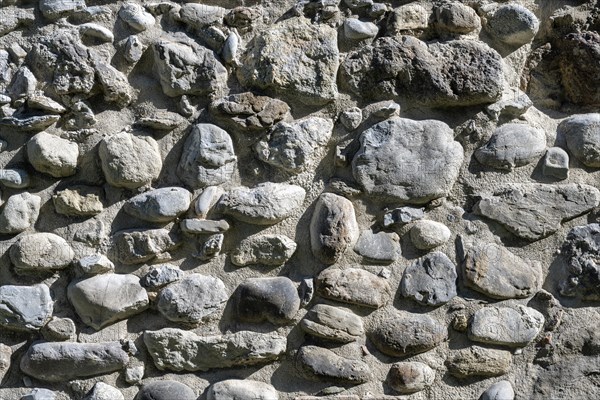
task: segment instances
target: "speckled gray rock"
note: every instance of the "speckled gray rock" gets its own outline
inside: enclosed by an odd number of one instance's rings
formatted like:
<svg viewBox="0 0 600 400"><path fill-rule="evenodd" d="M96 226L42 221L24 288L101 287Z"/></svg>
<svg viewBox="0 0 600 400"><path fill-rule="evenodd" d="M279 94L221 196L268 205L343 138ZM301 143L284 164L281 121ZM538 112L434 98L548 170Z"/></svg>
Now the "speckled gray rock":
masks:
<svg viewBox="0 0 600 400"><path fill-rule="evenodd" d="M421 391L432 385L435 379L435 371L426 364L414 361L416 362L399 362L392 365L388 374L387 382L391 388L402 394L408 394Z"/></svg>
<svg viewBox="0 0 600 400"><path fill-rule="evenodd" d="M72 216L92 216L98 214L104 210L103 200L104 196L102 188L98 187L90 186L74 185L57 192L52 198L57 213Z"/></svg>
<svg viewBox="0 0 600 400"><path fill-rule="evenodd" d="M124 53L123 55L126 60L130 63L134 63L138 62L141 58L145 49L145 47L139 38L135 35L130 35L127 39L125 43Z"/></svg>
<svg viewBox="0 0 600 400"><path fill-rule="evenodd" d="M361 233L359 238L354 247L354 251L362 256L366 259L371 262L388 264L394 261L399 257L401 252L400 245L400 239L397 233L379 232L375 233L371 230L366 230Z"/></svg>
<svg viewBox="0 0 600 400"><path fill-rule="evenodd" d="M170 400L174 399L181 400L196 400L197 396L195 392L188 386L180 382L172 380L159 380L151 382L144 383L135 397L134 400Z"/></svg>
<svg viewBox="0 0 600 400"><path fill-rule="evenodd" d="M231 259L232 263L238 266L243 266L256 264L260 265L273 266L282 265L290 259L296 250L297 244L291 239L284 235L271 234L267 235L259 235L247 237L240 242L231 253Z"/></svg>
<svg viewBox="0 0 600 400"><path fill-rule="evenodd" d="M213 336L200 336L192 332L173 328L165 328L158 331L145 331L143 339L156 367L161 370L184 371L206 371L213 368L226 368L236 366L254 365L265 364L278 359L280 355L286 351L287 339L274 333L259 333L251 331L240 331L232 334Z"/></svg>
<svg viewBox="0 0 600 400"><path fill-rule="evenodd" d="M56 178L71 176L76 173L77 163L79 155L79 148L77 144L73 142L45 132L40 132L31 138L27 143L27 156L29 161L37 171L48 174Z"/></svg>
<svg viewBox="0 0 600 400"><path fill-rule="evenodd" d="M364 335L364 329L362 319L351 311L346 309L323 304L317 304L308 311L300 323L300 327L307 333L315 337L328 340L335 342L348 343L356 340Z"/></svg>
<svg viewBox="0 0 600 400"><path fill-rule="evenodd" d="M421 353L429 350L437 346L447 338L447 330L445 326L430 316L423 314L415 314L407 312L390 311L375 325L367 332L368 336L378 350L387 355L399 357Z"/></svg>
<svg viewBox="0 0 600 400"><path fill-rule="evenodd" d="M479 399L480 400L514 400L515 394L512 385L509 381L504 380L495 383L483 392Z"/></svg>
<svg viewBox="0 0 600 400"><path fill-rule="evenodd" d="M246 379L227 379L214 384L208 389L207 400L278 400L279 396L277 390L271 385L267 383Z"/></svg>
<svg viewBox="0 0 600 400"><path fill-rule="evenodd" d="M220 279L211 276L199 274L191 274L178 281L162 289L158 297L158 309L166 318L172 321L194 324L199 323L204 318L216 312L219 308L229 297L224 284Z"/></svg>
<svg viewBox="0 0 600 400"><path fill-rule="evenodd" d="M123 395L118 389L103 382L97 382L89 393L83 400L125 400Z"/></svg>
<svg viewBox="0 0 600 400"><path fill-rule="evenodd" d="M300 348L296 355L296 367L306 376L313 379L345 383L354 385L366 382L372 378L372 374L368 364L360 360L351 359L340 356L328 349L309 345L305 345Z"/></svg>
<svg viewBox="0 0 600 400"><path fill-rule="evenodd" d="M524 166L538 160L544 152L546 148L546 139L545 132L541 129L518 123L509 123L501 126L495 130L490 139L485 145L477 149L474 154L478 161L485 165L499 169L511 170L516 167Z"/></svg>
<svg viewBox="0 0 600 400"><path fill-rule="evenodd" d="M104 255L99 253L96 253L80 258L78 262L79 267L84 274L88 274L92 275L105 273L109 272L113 272L115 268L113 262Z"/></svg>
<svg viewBox="0 0 600 400"><path fill-rule="evenodd" d="M255 147L258 158L264 162L291 173L301 172L314 165L317 161L318 150L327 145L333 131L333 122L329 119L318 117L310 117L289 123L285 122L280 122L273 126L264 140L257 143Z"/></svg>
<svg viewBox="0 0 600 400"><path fill-rule="evenodd" d="M68 287L67 292L69 300L84 323L98 330L117 321L122 320L139 313L146 309L150 303L146 292L140 284L137 276L133 275L111 274L102 274L78 281L71 282Z"/></svg>
<svg viewBox="0 0 600 400"><path fill-rule="evenodd" d="M454 140L453 132L446 124L433 120L417 121L396 117L379 123L363 132L360 137L361 147L354 157L352 164L353 175L367 194L382 200L416 204L422 204L447 195L458 175L463 158L463 150L460 144Z"/></svg>
<svg viewBox="0 0 600 400"><path fill-rule="evenodd" d="M226 131L212 124L195 124L186 140L184 147L177 169L178 176L190 187L195 189L215 185L221 184L230 180L237 166L237 158L235 154L231 138Z"/></svg>
<svg viewBox="0 0 600 400"><path fill-rule="evenodd" d="M57 395L56 393L51 390L42 388L35 388L29 393L21 397L20 400L55 400Z"/></svg>
<svg viewBox="0 0 600 400"><path fill-rule="evenodd" d="M385 305L390 299L392 293L387 281L363 269L353 268L339 269L331 267L322 271L318 276L316 281L317 293L323 297L347 303L355 304L371 308L379 308Z"/></svg>
<svg viewBox="0 0 600 400"><path fill-rule="evenodd" d="M566 151L559 147L552 147L547 150L544 158L544 162L542 166L542 170L543 174L547 176L551 176L560 179L564 179L568 178L569 174L569 156Z"/></svg>
<svg viewBox="0 0 600 400"><path fill-rule="evenodd" d="M598 134L600 131L600 114L594 113L582 114L572 116L564 120L558 127L558 133L565 137L568 150L582 163L586 166L596 168L600 167L600 138Z"/></svg>
<svg viewBox="0 0 600 400"><path fill-rule="evenodd" d="M54 316L41 328L41 333L44 339L48 341L57 341L74 340L76 337L76 328L75 324L72 319L68 318L63 318Z"/></svg>
<svg viewBox="0 0 600 400"><path fill-rule="evenodd" d="M178 187L166 187L164 188L156 189L140 194L129 199L125 204L123 209L129 214L140 219L153 222L167 222L173 220L190 208L192 194L188 190Z"/></svg>
<svg viewBox="0 0 600 400"><path fill-rule="evenodd" d="M512 356L510 351L490 348L486 348L474 345L469 347L451 352L445 362L448 372L452 375L459 378L466 378L475 376L484 377L492 377L506 374L510 369L512 362Z"/></svg>
<svg viewBox="0 0 600 400"><path fill-rule="evenodd" d="M26 230L33 227L39 216L41 202L41 198L37 195L33 195L27 192L13 195L9 197L0 212L0 233L9 234L15 234Z"/></svg>
<svg viewBox="0 0 600 400"><path fill-rule="evenodd" d="M297 212L301 205L303 204L306 192L303 188L299 186L281 183L264 182L253 188L241 187L236 187L223 196L219 201L218 206L222 207L224 213L233 217L243 222L259 225L271 225L282 221Z"/></svg>
<svg viewBox="0 0 600 400"><path fill-rule="evenodd" d="M162 168L162 160L159 148L157 143L153 138L146 136L137 136L124 131L105 138L100 144L99 149L99 153L102 169L107 181L113 186L133 189L141 187L149 184L158 177Z"/></svg>
<svg viewBox="0 0 600 400"><path fill-rule="evenodd" d="M430 250L440 246L448 242L451 236L451 230L443 224L439 222L428 220L417 220L412 226L410 230L410 238L413 244L417 249L424 250Z"/></svg>
<svg viewBox="0 0 600 400"><path fill-rule="evenodd" d="M240 284L236 290L233 299L233 306L238 320L249 322L257 322L268 321L274 324L285 324L290 322L298 311L300 306L300 300L297 289L293 282L288 277L265 277L263 278L250 278Z"/></svg>
<svg viewBox="0 0 600 400"><path fill-rule="evenodd" d="M514 347L524 347L536 337L540 332L544 325L545 320L543 315L535 309L516 304L514 307L487 306L480 309L475 312L469 325L468 335L471 340L479 342Z"/></svg>
<svg viewBox="0 0 600 400"><path fill-rule="evenodd" d="M331 193L323 193L319 197L315 206L310 223L310 229L311 247L313 255L322 263L330 265L335 263L343 256L347 249L353 247L359 236L359 229L352 202L341 196Z"/></svg>
<svg viewBox="0 0 600 400"><path fill-rule="evenodd" d="M17 272L24 273L47 272L65 268L69 266L74 257L74 252L66 240L59 236L51 233L40 232L21 236L11 247L9 251L10 258Z"/></svg>
<svg viewBox="0 0 600 400"><path fill-rule="evenodd" d="M343 111L339 116L339 120L343 125L347 129L351 131L357 128L361 123L363 119L363 115L361 109L357 107L353 107Z"/></svg>
<svg viewBox="0 0 600 400"><path fill-rule="evenodd" d="M183 278L184 274L178 267L171 265L167 264L163 264L154 267L145 275L140 280L141 285L147 288L151 289L155 289L160 288L168 284L179 280Z"/></svg>
<svg viewBox="0 0 600 400"><path fill-rule="evenodd" d="M129 361L129 357L118 342L94 343L52 342L39 342L31 345L20 361L20 367L22 372L39 380L53 382L63 382L75 379L110 373L122 369Z"/></svg>
<svg viewBox="0 0 600 400"><path fill-rule="evenodd" d="M119 262L126 264L138 264L146 262L158 257L165 258L169 258L168 251L173 250L181 244L178 235L165 229L150 229L146 230L128 230L117 232L112 239L114 244L113 250Z"/></svg>
<svg viewBox="0 0 600 400"><path fill-rule="evenodd" d="M583 184L564 184L552 185L548 184L526 183L522 184L514 183L499 189L491 195L485 195L475 206L473 212L498 222L511 232L519 237L533 241L550 235L560 228L562 222L587 212L598 205L600 201L600 191L594 187Z"/></svg>
<svg viewBox="0 0 600 400"><path fill-rule="evenodd" d="M38 284L31 286L22 286L6 285L0 286L0 324L4 329L23 331L36 331L43 327L52 316L54 303L50 295L50 291L47 285L43 284Z"/></svg>
<svg viewBox="0 0 600 400"><path fill-rule="evenodd" d="M570 230L562 247L562 252L567 258L567 267L568 275L564 281L560 282L559 287L560 291L563 296L574 297L578 296L585 300L596 300L600 299L600 287L597 277L599 272L599 268L596 261L600 253L600 247L597 239L600 235L600 225L596 223L586 225L578 226Z"/></svg>
<svg viewBox="0 0 600 400"><path fill-rule="evenodd" d="M457 295L456 283L457 275L455 264L443 253L439 252L433 252L419 259L405 269L400 286L401 292L403 296L412 298L416 301L421 304L433 306L438 306L448 302Z"/></svg>
<svg viewBox="0 0 600 400"><path fill-rule="evenodd" d="M538 31L540 23L536 16L526 8L518 4L505 4L496 9L491 15L487 16L487 23L484 27L491 37L504 43L515 46L520 46L530 42L534 38Z"/></svg>
<svg viewBox="0 0 600 400"><path fill-rule="evenodd" d="M149 13L145 11L141 5L131 2L127 2L121 6L118 14L121 19L128 24L130 28L137 32L142 32L149 28L155 24L155 18Z"/></svg>
<svg viewBox="0 0 600 400"><path fill-rule="evenodd" d="M458 2L450 2L452 3L443 4L435 9L435 23L436 29L440 32L458 34L464 34L481 29L481 23L480 18L477 13L473 8Z"/></svg>

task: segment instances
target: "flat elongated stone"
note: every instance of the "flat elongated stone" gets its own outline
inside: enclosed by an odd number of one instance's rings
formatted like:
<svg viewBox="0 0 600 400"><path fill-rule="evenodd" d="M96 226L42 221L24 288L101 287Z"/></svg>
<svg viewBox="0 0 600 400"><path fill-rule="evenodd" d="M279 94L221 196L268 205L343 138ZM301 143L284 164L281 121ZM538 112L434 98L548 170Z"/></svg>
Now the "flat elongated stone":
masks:
<svg viewBox="0 0 600 400"><path fill-rule="evenodd" d="M33 226L39 217L41 203L41 199L38 195L33 195L28 192L16 194L9 197L0 212L0 233L11 234L15 234L26 230Z"/></svg>
<svg viewBox="0 0 600 400"><path fill-rule="evenodd" d="M391 291L387 282L383 279L367 271L355 268L337 269L332 267L324 270L319 275L317 279L317 293L324 297L335 300L347 303L355 304L371 308L379 308L386 304L389 300L391 295Z"/></svg>
<svg viewBox="0 0 600 400"><path fill-rule="evenodd" d="M267 383L246 379L228 379L215 383L208 389L207 400L278 400L279 396L277 390L271 385Z"/></svg>
<svg viewBox="0 0 600 400"><path fill-rule="evenodd" d="M35 272L46 272L54 270L66 268L71 262L74 257L74 253L69 244L61 237L51 233L33 233L19 238L11 247L9 251L10 258L15 267L15 270L20 273Z"/></svg>
<svg viewBox="0 0 600 400"><path fill-rule="evenodd" d="M446 361L446 365L450 374L459 378L466 378L474 376L490 377L504 375L509 371L512 363L512 356L510 351L504 350L480 347L481 346L472 346L467 348L451 352Z"/></svg>
<svg viewBox="0 0 600 400"><path fill-rule="evenodd" d="M97 375L110 373L122 369L129 361L129 357L118 342L94 343L52 342L39 342L31 345L21 359L20 364L21 371L39 380L53 382L63 382Z"/></svg>
<svg viewBox="0 0 600 400"><path fill-rule="evenodd" d="M83 322L97 330L118 321L139 313L148 307L149 301L147 294L139 282L139 278L134 275L108 274L102 274L79 281L72 282L68 287L67 294L77 313Z"/></svg>
<svg viewBox="0 0 600 400"><path fill-rule="evenodd" d="M286 350L287 342L286 338L273 333L265 334L249 331L242 331L231 334L215 336L199 336L192 332L173 328L165 328L158 331L144 331L144 341L157 368L161 370L184 371L206 371L213 368L224 368L237 366L265 364L275 360Z"/></svg>
<svg viewBox="0 0 600 400"><path fill-rule="evenodd" d="M53 301L51 297L49 288L44 284L38 284L33 286L22 286L6 285L0 286L0 326L7 329L14 330L36 331L43 327L51 317L53 312Z"/></svg>
<svg viewBox="0 0 600 400"><path fill-rule="evenodd" d="M443 253L439 252L432 252L421 258L405 269L400 287L403 296L412 298L419 303L424 305L437 306L447 302L457 295L456 283L457 275L455 264Z"/></svg>
<svg viewBox="0 0 600 400"><path fill-rule="evenodd" d="M178 187L168 187L164 188L156 189L134 196L125 203L124 209L128 214L141 219L154 222L167 222L173 220L186 211L187 211L191 203L191 194L188 190Z"/></svg>
<svg viewBox="0 0 600 400"><path fill-rule="evenodd" d="M403 394L409 394L424 390L426 388L432 385L435 379L435 371L426 364L419 362L400 362L392 365L389 372L387 382L393 389Z"/></svg>
<svg viewBox="0 0 600 400"><path fill-rule="evenodd" d="M12 168L10 169L0 169L0 183L7 187L12 188L24 188L30 185L30 178L28 172L22 169L18 169Z"/></svg>
<svg viewBox="0 0 600 400"><path fill-rule="evenodd" d="M181 230L186 233L195 234L213 234L225 232L229 230L230 226L228 222L224 220L213 220L191 219L183 219L180 224Z"/></svg>
<svg viewBox="0 0 600 400"><path fill-rule="evenodd" d="M39 5L40 10L45 17L51 20L54 20L63 16L66 16L75 12L83 9L86 7L85 0L40 0Z"/></svg>
<svg viewBox="0 0 600 400"><path fill-rule="evenodd" d="M347 343L355 341L364 334L364 329L362 320L359 316L348 310L323 304L317 304L310 309L300 323L300 327L307 333L318 338L326 339L336 342Z"/></svg>
<svg viewBox="0 0 600 400"><path fill-rule="evenodd" d="M296 287L290 279L286 277L267 277L263 278L250 278L240 284L236 290L233 303L238 319L242 321L253 322L261 322L265 320L269 321L275 324L285 324L292 320L299 309L300 305L300 300Z"/></svg>
<svg viewBox="0 0 600 400"><path fill-rule="evenodd" d="M257 235L242 240L236 247L231 254L231 259L232 263L238 266L243 266L255 264L271 266L276 266L284 264L296 251L297 245L294 241L284 235Z"/></svg>
<svg viewBox="0 0 600 400"><path fill-rule="evenodd" d="M145 287L150 289L154 289L162 287L168 284L179 280L183 278L184 274L178 267L167 264L163 264L153 267L140 281L141 285Z"/></svg>
<svg viewBox="0 0 600 400"><path fill-rule="evenodd" d="M496 221L503 225L507 230L520 237L528 240L535 241L550 235L558 229L563 221L568 220L585 213L598 205L600 201L600 191L592 186L581 184L563 184L555 185L534 183L530 184L515 184L505 186L491 195L485 196L477 203L474 209L475 213Z"/></svg>
<svg viewBox="0 0 600 400"><path fill-rule="evenodd" d="M298 351L296 358L296 367L305 374L315 379L356 384L367 382L373 377L369 367L365 362L358 360L354 360L337 355L333 351L323 348L315 346L302 346Z"/></svg>
<svg viewBox="0 0 600 400"><path fill-rule="evenodd" d="M169 380L160 380L146 383L142 386L134 399L135 400L196 400L197 397L195 392L188 386L180 382Z"/></svg>
<svg viewBox="0 0 600 400"><path fill-rule="evenodd" d="M516 347L524 347L536 337L540 332L544 325L545 320L543 315L534 309L520 305L513 307L502 307L490 306L479 309L474 314L470 323L468 335L471 340L486 343Z"/></svg>
<svg viewBox="0 0 600 400"><path fill-rule="evenodd" d="M113 237L114 249L117 259L124 264L137 264L146 262L158 256L163 255L169 251L174 249L180 245L179 239L177 235L165 229L150 229L148 230L129 230L117 232Z"/></svg>

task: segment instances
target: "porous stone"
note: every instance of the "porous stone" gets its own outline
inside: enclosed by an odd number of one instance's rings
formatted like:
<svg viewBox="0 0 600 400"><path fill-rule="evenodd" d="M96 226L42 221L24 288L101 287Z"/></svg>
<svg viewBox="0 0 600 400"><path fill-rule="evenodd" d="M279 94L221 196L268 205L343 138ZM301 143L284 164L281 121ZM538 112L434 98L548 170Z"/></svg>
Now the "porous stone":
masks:
<svg viewBox="0 0 600 400"><path fill-rule="evenodd" d="M475 312L469 325L468 335L471 340L479 342L514 347L524 347L536 337L540 332L544 325L544 317L541 313L534 309L520 305L512 307L487 306L480 309Z"/></svg>
<svg viewBox="0 0 600 400"><path fill-rule="evenodd" d="M292 321L300 306L300 300L297 289L293 282L287 277L267 277L263 278L250 278L240 284L236 290L233 297L233 306L238 320L249 322L257 322L268 321L274 324L286 324Z"/></svg>
<svg viewBox="0 0 600 400"><path fill-rule="evenodd" d="M227 379L214 384L208 389L207 400L278 400L279 396L277 390L270 384L258 381L247 379Z"/></svg>
<svg viewBox="0 0 600 400"><path fill-rule="evenodd" d="M463 158L463 150L460 144L454 140L453 132L446 124L433 120L417 121L396 117L377 124L363 132L360 137L361 148L356 154L352 162L353 175L367 194L382 200L415 204L423 204L435 199L446 196L457 178Z"/></svg>
<svg viewBox="0 0 600 400"><path fill-rule="evenodd" d="M224 240L224 235L220 233L210 235L200 246L200 251L196 254L193 256L204 261L209 260L219 255L222 249L223 244Z"/></svg>
<svg viewBox="0 0 600 400"><path fill-rule="evenodd" d="M165 328L158 331L145 331L143 339L156 367L161 370L184 371L205 371L215 368L225 368L239 366L266 364L277 359L286 351L287 339L274 333L259 333L251 331L240 331L232 334L212 336L199 336L192 332L173 328Z"/></svg>
<svg viewBox="0 0 600 400"><path fill-rule="evenodd" d="M117 232L112 238L114 245L114 251L119 262L130 265L143 263L151 260L157 257L163 257L167 256L167 252L172 250L179 246L180 244L178 235L166 229L149 229L147 230L128 230Z"/></svg>
<svg viewBox="0 0 600 400"><path fill-rule="evenodd" d="M428 27L429 13L422 5L416 4L406 4L394 9L389 18L388 23L388 28L392 34L408 33L412 31L417 31L426 29Z"/></svg>
<svg viewBox="0 0 600 400"><path fill-rule="evenodd" d="M144 275L140 280L141 285L149 289L155 289L160 288L170 283L175 282L183 278L184 274L180 269L175 266L167 264L164 264L153 267L146 275Z"/></svg>
<svg viewBox="0 0 600 400"><path fill-rule="evenodd" d="M129 105L134 99L133 90L128 81L127 76L109 64L95 59L94 65L97 81L104 95L104 99L106 102L113 103L119 108L123 108Z"/></svg>
<svg viewBox="0 0 600 400"><path fill-rule="evenodd" d="M131 63L137 63L141 58L145 49L145 47L139 38L135 35L130 35L127 39L124 50L125 50L123 55L126 60Z"/></svg>
<svg viewBox="0 0 600 400"><path fill-rule="evenodd" d="M291 239L284 235L278 235L258 235L249 237L242 240L231 253L231 259L232 263L238 266L243 266L256 264L260 265L273 266L282 265L290 259L296 250L297 244Z"/></svg>
<svg viewBox="0 0 600 400"><path fill-rule="evenodd" d="M102 212L104 208L103 202L104 196L103 191L100 187L75 185L57 192L52 198L57 213L70 216L93 216Z"/></svg>
<svg viewBox="0 0 600 400"><path fill-rule="evenodd" d="M121 19L131 28L137 32L142 32L149 28L155 24L155 18L149 13L145 11L141 5L131 2L129 2L122 5L120 9L118 14Z"/></svg>
<svg viewBox="0 0 600 400"><path fill-rule="evenodd" d="M486 144L475 151L475 156L480 163L499 169L513 170L511 169L529 164L538 160L544 152L546 148L546 137L543 130L523 124L515 123L508 123L497 128L490 139Z"/></svg>
<svg viewBox="0 0 600 400"><path fill-rule="evenodd" d="M424 352L436 347L444 341L447 337L447 329L440 322L429 316L424 314L416 314L404 312L391 311L368 332L368 336L377 349L383 353L392 356L399 357L412 355Z"/></svg>
<svg viewBox="0 0 600 400"><path fill-rule="evenodd" d="M135 189L149 184L158 177L162 168L162 160L159 148L157 143L152 137L134 135L128 132L123 131L102 140L99 147L99 154L101 162L102 170L108 183L114 186L130 189Z"/></svg>
<svg viewBox="0 0 600 400"><path fill-rule="evenodd" d="M355 341L364 335L364 329L362 319L351 311L343 308L335 307L324 304L317 304L311 308L300 322L300 327L307 333L315 337L328 340L335 342L347 343Z"/></svg>
<svg viewBox="0 0 600 400"><path fill-rule="evenodd" d="M600 285L597 278L599 269L596 261L600 253L600 246L598 246L598 239L600 236L600 225L596 223L586 225L578 226L570 230L562 247L562 252L567 259L567 269L568 275L564 281L560 282L559 290L563 296L574 297L580 297L584 300L600 300Z"/></svg>
<svg viewBox="0 0 600 400"><path fill-rule="evenodd" d="M421 258L405 269L400 286L401 292L403 296L412 298L416 301L421 304L433 306L438 306L448 302L457 295L456 283L457 275L455 264L443 253L439 252L432 252Z"/></svg>
<svg viewBox="0 0 600 400"><path fill-rule="evenodd" d="M409 394L421 391L432 385L435 379L435 371L426 364L414 361L415 362L400 362L392 365L388 374L387 381L391 388L402 394Z"/></svg>
<svg viewBox="0 0 600 400"><path fill-rule="evenodd" d="M31 138L27 143L27 152L28 160L37 171L48 174L56 178L71 176L76 173L78 157L79 157L79 149L77 144L70 141L45 132L40 132Z"/></svg>
<svg viewBox="0 0 600 400"><path fill-rule="evenodd" d="M230 227L229 223L225 220L214 220L192 219L183 219L180 224L181 230L186 233L193 234L213 234L220 233L228 231Z"/></svg>
<svg viewBox="0 0 600 400"><path fill-rule="evenodd" d="M510 351L483 347L474 345L460 350L452 351L446 360L446 366L450 374L458 378L466 378L475 376L484 377L491 377L505 375L509 370L512 363L512 357Z"/></svg>
<svg viewBox="0 0 600 400"><path fill-rule="evenodd" d="M600 139L599 135L600 129L600 114L592 113L588 114L581 114L570 117L564 120L558 127L558 133L565 138L568 150L582 163L586 166L594 168L600 167Z"/></svg>
<svg viewBox="0 0 600 400"><path fill-rule="evenodd" d="M195 392L188 386L180 382L172 380L160 380L143 384L133 400L169 400L173 399L182 400L196 400L197 396Z"/></svg>
<svg viewBox="0 0 600 400"><path fill-rule="evenodd" d="M226 131L212 124L196 124L192 129L185 143L184 148L177 169L178 176L190 187L195 189L224 183L231 179L237 165L237 158L235 154L231 138Z"/></svg>
<svg viewBox="0 0 600 400"><path fill-rule="evenodd" d="M39 342L31 345L20 361L20 367L22 372L39 380L51 382L63 382L71 380L109 373L120 370L129 362L129 356L122 348L121 344L117 342L93 343L58 342Z"/></svg>
<svg viewBox="0 0 600 400"><path fill-rule="evenodd" d="M383 279L365 270L354 268L339 269L331 267L322 271L318 276L316 281L317 293L323 297L347 303L354 304L370 308L379 308L385 305L390 300L391 290L387 282Z"/></svg>
<svg viewBox="0 0 600 400"><path fill-rule="evenodd" d="M561 88L567 100L575 104L583 106L597 106L600 102L600 96L598 90L600 83L597 67L600 57L597 50L600 43L600 34L596 31L588 31L574 32L568 34L560 39L557 44L557 49L560 49L558 60Z"/></svg>
<svg viewBox="0 0 600 400"><path fill-rule="evenodd" d="M356 385L368 381L373 377L369 365L362 361L346 358L336 354L332 351L324 348L308 345L300 347L296 356L296 365L299 370L306 375L314 379L345 383Z"/></svg>
<svg viewBox="0 0 600 400"><path fill-rule="evenodd" d="M229 297L224 284L220 279L211 276L199 274L190 274L179 280L162 289L158 297L158 309L166 318L172 321L193 324L199 323L204 318L218 311L221 306Z"/></svg>
<svg viewBox="0 0 600 400"><path fill-rule="evenodd" d="M490 195L483 196L473 209L476 214L481 215L498 222L512 233L524 239L535 241L550 235L560 228L562 222L587 212L598 205L600 201L600 192L594 187L583 184L560 184L556 185L531 183L505 185Z"/></svg>
<svg viewBox="0 0 600 400"><path fill-rule="evenodd" d="M238 78L244 86L260 89L270 89L276 92L289 95L309 105L321 105L337 98L338 94L336 82L336 75L339 63L339 51L337 45L337 31L325 24L311 24L305 18L289 18L276 24L256 36L247 46L246 50L240 59L241 65L237 73ZM293 69L288 67L294 65Z"/></svg>
<svg viewBox="0 0 600 400"><path fill-rule="evenodd" d="M339 116L339 119L346 129L353 130L357 128L361 123L363 119L363 115L361 109L357 107L353 107L343 111Z"/></svg>
<svg viewBox="0 0 600 400"><path fill-rule="evenodd" d="M188 190L178 187L168 187L164 188L156 189L138 195L131 198L126 202L123 208L128 214L140 219L153 222L168 222L173 220L188 210L190 206L192 195Z"/></svg>
<svg viewBox="0 0 600 400"><path fill-rule="evenodd" d="M452 3L443 4L435 9L435 24L438 31L446 33L461 34L466 34L481 29L481 21L477 13L473 8L458 2L450 2Z"/></svg>
<svg viewBox="0 0 600 400"><path fill-rule="evenodd" d="M72 319L68 318L62 318L54 316L42 327L41 332L45 340L50 341L60 341L71 340L75 338L76 334L76 328L75 324Z"/></svg>
<svg viewBox="0 0 600 400"><path fill-rule="evenodd" d="M304 202L306 191L300 186L281 183L264 182L253 188L241 187L235 187L219 199L218 206L222 207L224 214L229 215L243 222L259 225L271 225L280 222L294 214Z"/></svg>
<svg viewBox="0 0 600 400"><path fill-rule="evenodd" d="M67 293L69 300L84 323L98 330L117 321L122 320L139 313L146 309L150 303L146 292L140 284L137 276L133 275L111 274L102 274L78 281L72 282L68 287Z"/></svg>
<svg viewBox="0 0 600 400"><path fill-rule="evenodd" d="M9 252L10 258L15 268L18 273L26 273L47 272L62 269L69 266L74 257L74 253L71 247L66 240L56 234L41 232L21 236L10 248Z"/></svg>
<svg viewBox="0 0 600 400"><path fill-rule="evenodd" d="M479 399L480 400L514 400L515 394L512 386L510 382L505 380L497 382L493 384L487 389L483 392Z"/></svg>
<svg viewBox="0 0 600 400"><path fill-rule="evenodd" d="M33 195L27 192L13 195L9 197L0 212L0 233L9 234L15 234L26 230L33 227L39 216L41 203L41 199L38 195Z"/></svg>
<svg viewBox="0 0 600 400"><path fill-rule="evenodd" d="M544 162L542 166L542 171L544 175L554 177L558 179L567 179L569 175L569 156L566 151L559 147L552 147L547 150L544 158Z"/></svg>
<svg viewBox="0 0 600 400"><path fill-rule="evenodd" d="M359 237L359 229L352 202L341 196L331 193L324 193L319 196L312 215L310 223L310 231L311 247L313 255L322 263L330 265L335 263L343 256L347 249L353 246Z"/></svg>
<svg viewBox="0 0 600 400"><path fill-rule="evenodd" d="M539 21L533 13L521 5L517 4L504 4L487 17L487 22L484 27L491 37L504 43L515 46L520 46L530 42L535 36L539 29Z"/></svg>
<svg viewBox="0 0 600 400"><path fill-rule="evenodd" d="M410 230L410 237L412 242L415 247L421 250L430 250L440 246L448 242L451 236L451 231L443 224L439 222L427 220L417 220L412 226Z"/></svg>
<svg viewBox="0 0 600 400"><path fill-rule="evenodd" d="M6 285L0 286L0 326L6 329L21 331L36 331L43 327L52 316L54 303L51 297L49 287L43 283L31 286L22 286Z"/></svg>
<svg viewBox="0 0 600 400"><path fill-rule="evenodd" d="M123 394L116 388L103 382L97 382L94 386L90 392L83 400L125 400Z"/></svg>
<svg viewBox="0 0 600 400"><path fill-rule="evenodd" d="M112 261L104 255L99 253L95 253L81 258L78 260L78 264L81 270L84 274L88 274L92 275L106 273L110 272L114 272L115 267Z"/></svg>
<svg viewBox="0 0 600 400"><path fill-rule="evenodd" d="M399 257L401 252L400 247L400 239L397 233L379 232L375 233L371 230L366 230L361 233L359 238L354 247L354 251L369 261L379 263L390 263L394 261Z"/></svg>

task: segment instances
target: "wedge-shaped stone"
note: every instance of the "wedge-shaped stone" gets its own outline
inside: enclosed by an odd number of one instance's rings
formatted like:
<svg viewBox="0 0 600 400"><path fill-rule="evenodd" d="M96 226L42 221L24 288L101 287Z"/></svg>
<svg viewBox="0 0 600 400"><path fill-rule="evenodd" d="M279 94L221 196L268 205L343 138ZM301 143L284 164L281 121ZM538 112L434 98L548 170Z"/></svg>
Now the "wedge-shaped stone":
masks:
<svg viewBox="0 0 600 400"><path fill-rule="evenodd" d="M338 269L333 267L324 270L319 275L317 279L317 293L323 297L347 303L355 304L371 308L378 308L383 306L390 300L391 290L387 282L383 279L367 271L356 268Z"/></svg>
<svg viewBox="0 0 600 400"><path fill-rule="evenodd" d="M331 306L324 304L318 304L310 309L300 323L300 327L307 333L318 338L326 339L336 342L347 343L352 342L364 335L364 329L362 319L351 311L341 308Z"/></svg>

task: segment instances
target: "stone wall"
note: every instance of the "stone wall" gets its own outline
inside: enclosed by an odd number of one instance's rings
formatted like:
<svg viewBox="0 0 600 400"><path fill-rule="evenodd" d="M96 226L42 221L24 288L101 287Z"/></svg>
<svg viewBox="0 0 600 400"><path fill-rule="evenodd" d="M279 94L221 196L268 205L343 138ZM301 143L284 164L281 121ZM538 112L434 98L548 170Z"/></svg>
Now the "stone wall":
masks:
<svg viewBox="0 0 600 400"><path fill-rule="evenodd" d="M203 2L66 0L0 0L0 400L89 400L404 399L425 400L596 399L600 396L599 231L600 103L600 11L594 1L451 1L439 0L376 2L369 0L207 0Z"/></svg>

